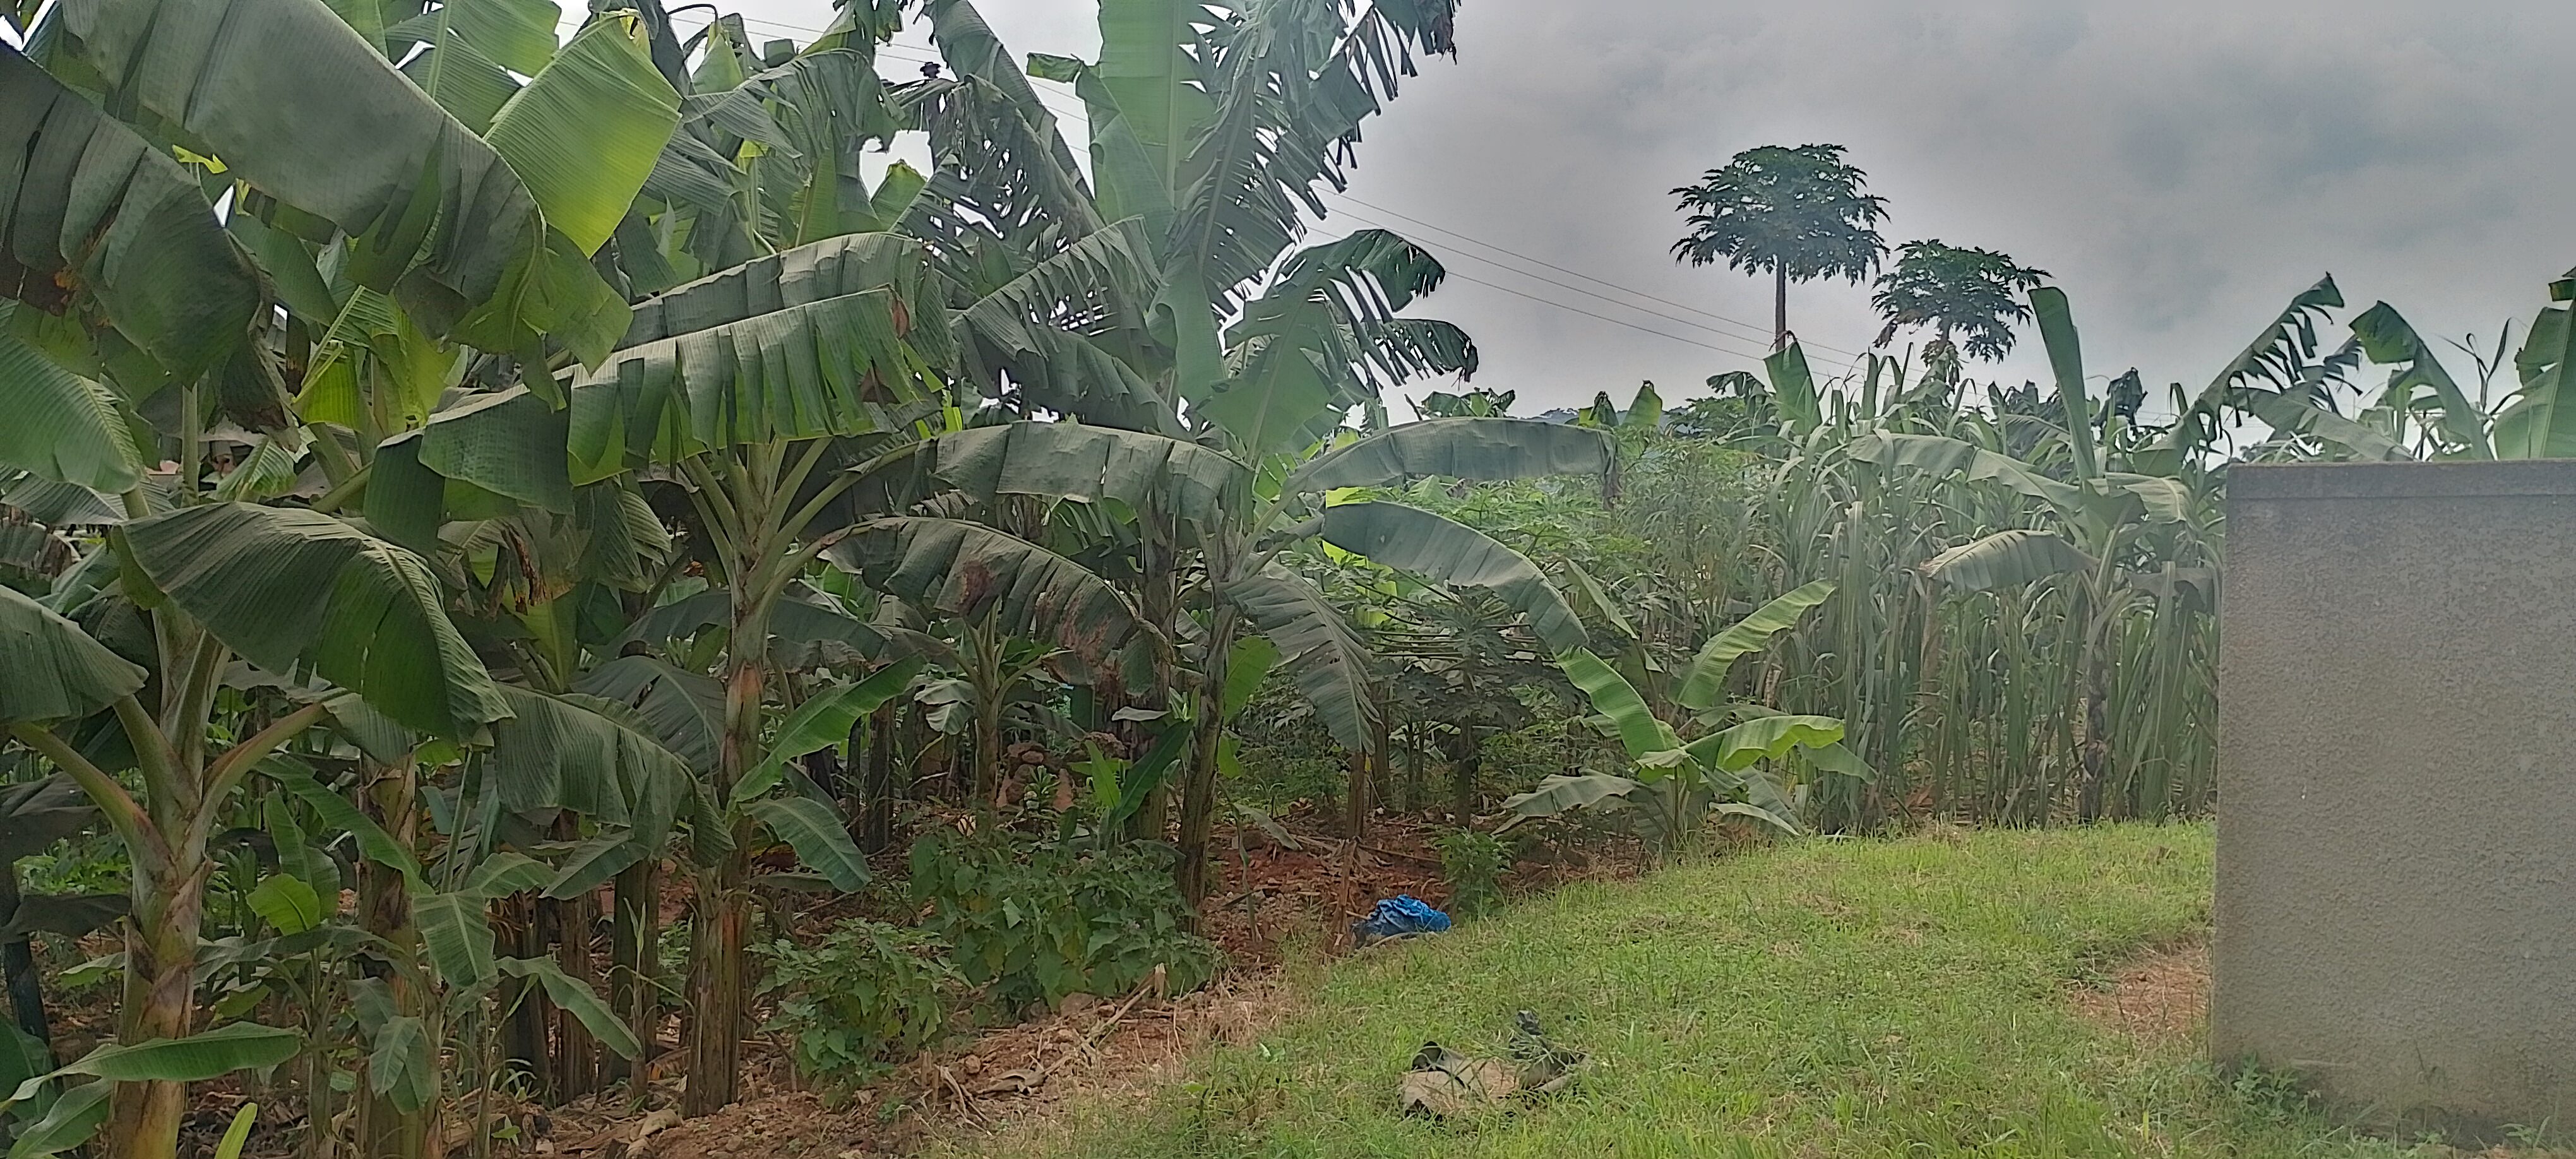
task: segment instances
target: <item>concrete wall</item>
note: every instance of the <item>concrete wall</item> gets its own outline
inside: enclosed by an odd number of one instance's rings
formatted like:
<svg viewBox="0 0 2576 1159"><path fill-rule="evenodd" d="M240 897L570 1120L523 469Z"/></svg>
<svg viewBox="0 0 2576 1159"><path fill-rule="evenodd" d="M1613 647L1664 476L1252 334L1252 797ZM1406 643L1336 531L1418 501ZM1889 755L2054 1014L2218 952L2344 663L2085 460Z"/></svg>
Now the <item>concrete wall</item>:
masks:
<svg viewBox="0 0 2576 1159"><path fill-rule="evenodd" d="M2238 467L2231 472L2222 614L2220 790L2211 1045L2216 1058L2301 1072L2332 1098L2387 1120L2576 1127L2576 462Z"/></svg>

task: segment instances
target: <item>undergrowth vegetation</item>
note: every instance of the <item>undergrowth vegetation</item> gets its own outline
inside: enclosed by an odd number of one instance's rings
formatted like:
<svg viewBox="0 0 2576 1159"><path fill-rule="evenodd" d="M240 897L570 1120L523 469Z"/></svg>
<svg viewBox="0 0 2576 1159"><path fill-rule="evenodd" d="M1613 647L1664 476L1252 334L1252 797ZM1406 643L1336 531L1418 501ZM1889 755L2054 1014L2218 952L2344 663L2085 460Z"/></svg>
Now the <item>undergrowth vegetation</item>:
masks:
<svg viewBox="0 0 2576 1159"><path fill-rule="evenodd" d="M1341 961L1301 985L1286 1023L1249 1045L1217 1051L1180 1082L1143 1095L1146 1106L1104 1102L1041 1142L1017 1133L982 1154L1088 1159L1430 1155L1484 1157L1557 1155L2033 1159L2301 1156L2359 1159L2448 1153L2349 1134L2302 1102L2209 1067L2188 1043L2140 1044L2078 1015L2069 993L2100 983L2133 952L2206 934L2212 847L2206 826L2134 824L2052 832L1992 832L1890 841L1817 841L1683 866L1633 882L1571 887L1445 937ZM1397 1110L1396 1079L1425 1040L1474 1053L1499 1053L1519 1009L1539 1014L1551 1041L1590 1055L1575 1089L1469 1121L1443 1122Z"/></svg>

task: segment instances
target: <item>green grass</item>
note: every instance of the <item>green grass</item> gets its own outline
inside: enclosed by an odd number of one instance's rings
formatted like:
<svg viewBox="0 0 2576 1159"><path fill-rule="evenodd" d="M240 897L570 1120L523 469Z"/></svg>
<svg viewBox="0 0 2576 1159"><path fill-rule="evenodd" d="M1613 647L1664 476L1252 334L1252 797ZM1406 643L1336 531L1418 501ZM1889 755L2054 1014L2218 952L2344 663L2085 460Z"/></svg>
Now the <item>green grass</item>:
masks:
<svg viewBox="0 0 2576 1159"><path fill-rule="evenodd" d="M1045 1143L1023 1135L986 1141L986 1153L1086 1159L1236 1156L1718 1157L1724 1159L1830 1157L2393 1156L2419 1152L2335 1131L2272 1081L2223 1078L2184 1048L2142 1048L2073 1014L2065 996L2144 947L2200 935L2208 920L2212 851L2207 828L2130 826L2047 833L1993 831L1953 840L1819 841L1680 867L1637 882L1569 887L1443 937L1340 962L1299 983L1298 1012L1256 1045L1217 1052L1145 1105L1097 1105ZM1553 1037L1595 1059L1576 1091L1470 1125L1399 1116L1391 1096L1399 1073L1423 1041L1493 1050L1519 1007L1539 1012Z"/></svg>

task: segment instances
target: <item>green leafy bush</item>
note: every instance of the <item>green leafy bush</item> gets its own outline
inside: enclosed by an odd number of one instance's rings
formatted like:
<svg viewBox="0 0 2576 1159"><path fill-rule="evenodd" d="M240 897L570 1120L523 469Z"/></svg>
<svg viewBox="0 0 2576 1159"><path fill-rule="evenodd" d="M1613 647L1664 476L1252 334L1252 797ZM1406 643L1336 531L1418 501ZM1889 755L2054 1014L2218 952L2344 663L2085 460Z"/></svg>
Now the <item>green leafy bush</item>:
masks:
<svg viewBox="0 0 2576 1159"><path fill-rule="evenodd" d="M1434 843L1440 852L1444 875L1451 889L1449 910L1454 917L1479 917L1497 907L1502 899L1499 877L1512 861L1510 846L1496 836L1471 830L1461 830L1438 837Z"/></svg>
<svg viewBox="0 0 2576 1159"><path fill-rule="evenodd" d="M829 1086L845 1087L869 1080L932 1043L944 1029L962 978L939 954L944 947L928 934L871 921L853 920L840 923L811 948L784 939L751 948L769 965L762 992L781 996L768 1028L790 1037L799 1073Z"/></svg>
<svg viewBox="0 0 2576 1159"><path fill-rule="evenodd" d="M992 998L1007 1004L1056 1001L1071 993L1122 994L1145 982L1157 964L1167 967L1167 983L1175 992L1198 988L1212 975L1218 957L1212 943L1183 931L1186 908L1173 881L1169 849L1141 842L1100 852L1056 843L1021 845L995 839L962 840L935 830L916 842L910 854L914 895L930 908L922 926L952 947L951 961L969 982L991 987Z"/></svg>

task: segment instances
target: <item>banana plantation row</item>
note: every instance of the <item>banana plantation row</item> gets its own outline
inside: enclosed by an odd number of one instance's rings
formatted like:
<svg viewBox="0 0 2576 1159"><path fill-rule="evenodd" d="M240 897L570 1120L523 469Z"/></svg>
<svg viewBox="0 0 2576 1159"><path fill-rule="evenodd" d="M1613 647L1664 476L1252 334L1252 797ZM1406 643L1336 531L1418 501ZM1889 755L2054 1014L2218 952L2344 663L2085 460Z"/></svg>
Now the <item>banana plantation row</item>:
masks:
<svg viewBox="0 0 2576 1159"><path fill-rule="evenodd" d="M1250 738L1302 719L1346 754L1345 825L1440 795L1458 825L1606 826L1673 849L1714 816L1779 828L1856 827L1929 811L2016 824L2190 811L2209 801L2219 484L2228 457L2561 454L2576 433L2553 409L2567 315L2545 310L2520 359L2517 401L2491 421L2392 310L2363 313L2343 349L2318 345L2332 283L2311 290L2161 429L2142 426L2135 372L2092 402L2063 294L2030 292L2057 386L1974 396L1952 356L1925 373L1881 357L1820 384L1794 345L1687 408L1603 400L1571 423L1512 418L1496 395L1433 395L1426 421L1390 424L1381 398L1409 379L1474 371L1467 334L1402 312L1444 278L1432 255L1383 230L1300 249L1301 221L1416 57L1450 53L1454 0L1202 5L1103 0L1100 60L1011 55L965 0L851 0L817 40L755 44L732 15L686 31L654 0L596 11L564 42L546 1L62 0L0 12L0 259L0 721L9 742L1 954L18 1023L0 1056L14 1154L176 1155L194 1084L246 1070L301 1110L300 1153L404 1156L493 1147L497 1089L569 1098L634 1078L675 1021L688 1114L735 1100L755 992L753 942L801 896L860 891L919 803L1049 834L1040 852L987 864L936 839L914 845L915 890L1059 889L1066 874L1010 872L1178 852L1133 928L1196 920L1224 789ZM120 980L112 1045L56 1058L32 941L121 929L121 951L80 969ZM111 835L125 896L19 895L17 863L91 830ZM889 85L874 54L907 18L926 22L947 66ZM1071 83L1090 118L1086 170L1030 78ZM2341 413L2363 357L2398 371L2352 418ZM900 133L927 134L932 172L870 158ZM908 1042L939 1019L906 1007L882 1033ZM823 959L772 946L773 983ZM2250 414L2271 432L2249 449L2219 445Z"/></svg>

